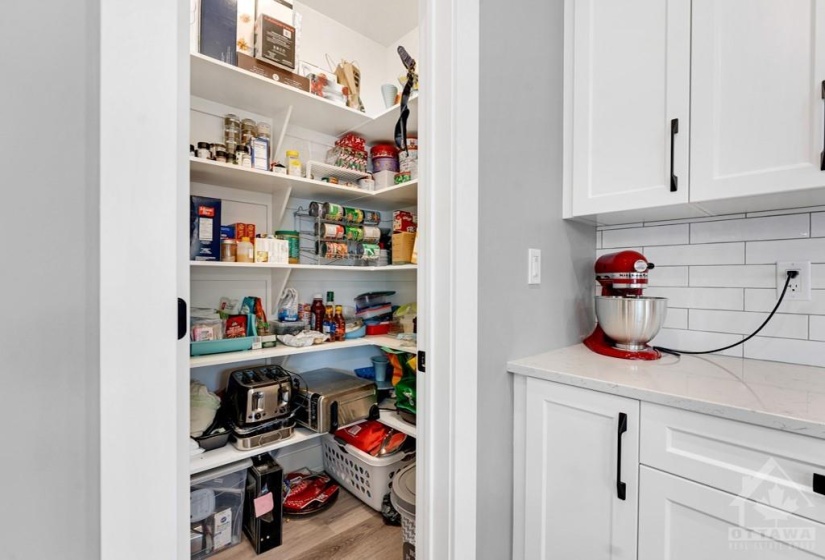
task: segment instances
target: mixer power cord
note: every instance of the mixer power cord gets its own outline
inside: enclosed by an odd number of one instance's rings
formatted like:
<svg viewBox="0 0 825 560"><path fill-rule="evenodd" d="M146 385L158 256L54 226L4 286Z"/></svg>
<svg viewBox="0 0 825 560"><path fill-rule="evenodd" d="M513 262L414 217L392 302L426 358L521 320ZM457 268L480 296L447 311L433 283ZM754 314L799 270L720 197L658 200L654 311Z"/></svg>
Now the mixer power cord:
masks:
<svg viewBox="0 0 825 560"><path fill-rule="evenodd" d="M763 323L759 326L757 330L745 338L735 343L717 349L704 351L690 351L676 350L658 346L654 346L655 349L665 353L677 356L682 354L693 355L699 355L715 353L727 350L743 344L754 337L768 324L775 314L782 303L791 280L799 275L798 271L792 270L788 270L787 276L783 290L775 306Z"/></svg>

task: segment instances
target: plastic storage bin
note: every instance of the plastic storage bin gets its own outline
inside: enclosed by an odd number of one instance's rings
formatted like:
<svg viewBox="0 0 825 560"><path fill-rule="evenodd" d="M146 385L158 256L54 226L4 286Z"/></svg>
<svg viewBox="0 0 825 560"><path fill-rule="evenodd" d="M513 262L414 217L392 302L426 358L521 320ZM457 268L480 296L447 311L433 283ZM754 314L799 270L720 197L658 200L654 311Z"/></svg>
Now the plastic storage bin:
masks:
<svg viewBox="0 0 825 560"><path fill-rule="evenodd" d="M374 457L350 445L336 440L332 434L326 434L322 437L324 470L344 487L376 511L381 511L383 499L390 491L390 482L398 471L414 462L415 458L415 451L402 451L386 457Z"/></svg>
<svg viewBox="0 0 825 560"><path fill-rule="evenodd" d="M415 558L415 545L416 527L415 523L416 501L416 466L412 464L397 473L393 482L390 500L393 506L399 513L401 518L403 545L403 560L411 560Z"/></svg>
<svg viewBox="0 0 825 560"><path fill-rule="evenodd" d="M247 470L252 464L249 459L241 462L204 472L192 477L190 481L190 551L192 560L200 560L241 542L242 534L243 508Z"/></svg>

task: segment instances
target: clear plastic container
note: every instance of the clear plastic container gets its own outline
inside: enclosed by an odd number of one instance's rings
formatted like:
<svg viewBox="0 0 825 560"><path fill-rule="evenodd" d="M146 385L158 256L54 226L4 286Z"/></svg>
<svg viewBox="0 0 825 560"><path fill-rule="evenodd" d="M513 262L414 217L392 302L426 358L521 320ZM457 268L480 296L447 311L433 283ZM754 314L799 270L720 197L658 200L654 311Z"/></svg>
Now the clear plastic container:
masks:
<svg viewBox="0 0 825 560"><path fill-rule="evenodd" d="M243 510L247 469L253 464L248 460L195 475L190 480L190 551L192 560L201 560L241 542L242 538Z"/></svg>
<svg viewBox="0 0 825 560"><path fill-rule="evenodd" d="M289 334L294 335L304 331L308 324L304 321L283 322L281 321L270 321L270 327L276 335L284 335Z"/></svg>
<svg viewBox="0 0 825 560"><path fill-rule="evenodd" d="M257 137L264 138L271 140L271 128L269 124L265 122L257 122Z"/></svg>
<svg viewBox="0 0 825 560"><path fill-rule="evenodd" d="M252 263L255 261L254 254L254 246L248 237L243 237L241 241L237 245L236 262Z"/></svg>

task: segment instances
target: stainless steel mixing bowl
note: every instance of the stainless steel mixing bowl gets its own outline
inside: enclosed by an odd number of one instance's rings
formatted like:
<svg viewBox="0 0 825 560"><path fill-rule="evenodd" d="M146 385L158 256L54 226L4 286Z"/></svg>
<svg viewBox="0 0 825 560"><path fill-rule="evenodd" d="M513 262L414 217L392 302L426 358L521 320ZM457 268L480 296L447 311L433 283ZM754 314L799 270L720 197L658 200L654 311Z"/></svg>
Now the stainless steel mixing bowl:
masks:
<svg viewBox="0 0 825 560"><path fill-rule="evenodd" d="M598 322L605 334L616 343L617 347L631 351L637 351L643 349L647 343L657 335L663 324L667 313L667 299L659 297L637 297L595 296L595 309Z"/></svg>

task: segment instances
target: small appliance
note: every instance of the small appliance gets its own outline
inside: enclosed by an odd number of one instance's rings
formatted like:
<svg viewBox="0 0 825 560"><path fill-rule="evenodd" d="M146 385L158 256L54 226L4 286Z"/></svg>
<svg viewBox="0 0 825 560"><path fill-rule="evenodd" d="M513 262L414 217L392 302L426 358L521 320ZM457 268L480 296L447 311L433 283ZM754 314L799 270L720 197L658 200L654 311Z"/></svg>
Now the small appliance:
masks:
<svg viewBox="0 0 825 560"><path fill-rule="evenodd" d="M634 251L621 251L601 256L595 264L596 279L602 287L601 295L595 297L595 310L598 323L593 333L584 340L585 346L597 353L612 357L635 360L655 360L661 358L661 353L647 344L659 331L665 319L667 308L667 298L643 297L643 291L648 285L648 272L655 267L641 253Z"/></svg>
<svg viewBox="0 0 825 560"><path fill-rule="evenodd" d="M319 433L336 431L338 428L357 421L377 417L377 389L374 382L356 377L353 373L329 368L323 368L295 376L293 405L296 410L295 418L299 424Z"/></svg>
<svg viewBox="0 0 825 560"><path fill-rule="evenodd" d="M279 366L260 366L235 370L230 373L228 385L222 406L226 416L226 422L231 431L232 442L235 447L242 450L252 449L290 437L293 433L295 422L291 405L292 393L292 380L289 374Z"/></svg>

